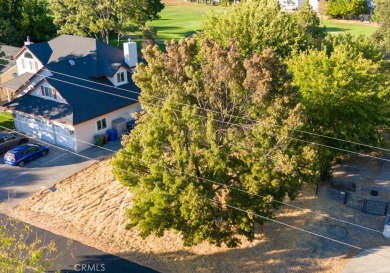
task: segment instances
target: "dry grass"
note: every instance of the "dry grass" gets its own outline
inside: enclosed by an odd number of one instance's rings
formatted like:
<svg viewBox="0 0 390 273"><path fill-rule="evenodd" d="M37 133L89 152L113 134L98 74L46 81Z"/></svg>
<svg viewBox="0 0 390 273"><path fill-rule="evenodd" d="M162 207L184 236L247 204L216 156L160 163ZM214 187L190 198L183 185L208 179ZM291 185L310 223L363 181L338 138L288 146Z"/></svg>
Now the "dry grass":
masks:
<svg viewBox="0 0 390 273"><path fill-rule="evenodd" d="M221 248L205 243L192 247L183 247L179 234L168 232L161 238L151 236L144 240L139 237L136 230L125 230L126 218L123 210L130 205L131 194L112 176L108 161L101 161L55 185L56 191L45 190L29 198L11 212L13 216L40 227L117 255L162 272L309 272L341 272L347 261L359 251L274 223L267 223L257 231L255 240L251 243L244 239L242 245L236 249ZM365 248L387 243L380 234L371 234L362 236L362 231L327 219L322 216L312 214L308 211L284 207L277 213L277 220L302 228L351 243L360 244ZM360 213L337 203L315 197L313 187L308 186L294 204L320 211L336 213L340 217L353 221L358 221L380 230L383 224L382 218Z"/></svg>

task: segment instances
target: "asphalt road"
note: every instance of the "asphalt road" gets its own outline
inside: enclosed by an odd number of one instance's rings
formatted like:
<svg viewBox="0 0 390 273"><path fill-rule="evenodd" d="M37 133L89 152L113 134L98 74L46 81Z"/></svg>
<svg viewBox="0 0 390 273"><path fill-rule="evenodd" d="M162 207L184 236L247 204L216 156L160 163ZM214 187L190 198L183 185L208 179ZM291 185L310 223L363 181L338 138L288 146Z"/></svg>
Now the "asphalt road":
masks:
<svg viewBox="0 0 390 273"><path fill-rule="evenodd" d="M90 273L94 272L115 273L152 273L159 272L113 255L105 253L95 248L87 246L76 241L73 241L68 247L69 239L35 227L31 227L32 231L31 239L36 235L45 242L54 241L58 250L62 253L61 257L56 261L54 266L46 272L56 272L57 269L64 273L79 272ZM0 214L1 221L5 222L9 221L9 217L3 214ZM9 227L9 233L11 234L16 231Z"/></svg>

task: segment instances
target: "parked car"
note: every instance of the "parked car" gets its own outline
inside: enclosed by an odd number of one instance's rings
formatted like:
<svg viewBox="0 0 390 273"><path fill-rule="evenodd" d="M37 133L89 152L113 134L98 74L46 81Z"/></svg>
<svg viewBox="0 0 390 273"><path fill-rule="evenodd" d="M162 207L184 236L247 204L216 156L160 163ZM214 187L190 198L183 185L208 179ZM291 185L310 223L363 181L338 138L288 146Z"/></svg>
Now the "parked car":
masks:
<svg viewBox="0 0 390 273"><path fill-rule="evenodd" d="M49 152L49 148L43 145L33 144L24 144L15 147L7 152L4 156L4 163L15 166L18 166L23 167L27 162L35 159L42 156L46 156Z"/></svg>
<svg viewBox="0 0 390 273"><path fill-rule="evenodd" d="M30 139L22 135L15 133L0 132L0 153L1 153L5 152L18 145L20 145L28 142L29 140Z"/></svg>

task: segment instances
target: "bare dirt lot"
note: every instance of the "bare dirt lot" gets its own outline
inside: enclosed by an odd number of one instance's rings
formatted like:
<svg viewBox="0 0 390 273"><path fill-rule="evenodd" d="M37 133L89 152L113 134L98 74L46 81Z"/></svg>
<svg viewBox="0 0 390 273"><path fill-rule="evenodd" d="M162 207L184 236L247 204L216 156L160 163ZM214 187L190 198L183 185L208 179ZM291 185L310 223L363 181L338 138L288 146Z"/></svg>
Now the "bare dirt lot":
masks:
<svg viewBox="0 0 390 273"><path fill-rule="evenodd" d="M139 237L136 230L125 230L126 218L123 210L130 205L131 194L112 175L108 159L95 164L55 185L56 191L45 190L33 196L14 209L11 215L37 226L68 237L107 252L112 253L162 272L311 272L340 272L351 257L358 254L361 250L345 246L332 241L314 236L280 224L270 222L259 228L253 242L243 241L242 245L235 249L221 248L205 243L192 247L183 247L179 235L169 231L161 238L151 236L144 240ZM377 246L390 245L389 239L382 236L384 217L365 214L345 206L323 194L315 197L315 186L308 186L293 204L375 229L379 232L370 231L314 214L309 211L284 206L277 214L278 221L301 228L366 249Z"/></svg>

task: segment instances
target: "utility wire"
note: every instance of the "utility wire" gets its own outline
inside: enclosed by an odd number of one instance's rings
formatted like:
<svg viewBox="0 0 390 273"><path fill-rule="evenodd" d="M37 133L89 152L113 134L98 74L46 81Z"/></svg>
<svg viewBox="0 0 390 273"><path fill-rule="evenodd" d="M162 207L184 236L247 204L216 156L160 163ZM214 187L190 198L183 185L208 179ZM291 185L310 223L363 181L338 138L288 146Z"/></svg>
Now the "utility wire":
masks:
<svg viewBox="0 0 390 273"><path fill-rule="evenodd" d="M382 234L382 232L371 228L343 220L342 219L326 215L326 214L316 212L310 209L301 207L280 201L276 200L272 200L273 202L297 209L308 211L313 214L344 223L357 227ZM195 175L185 174L185 176L194 178L198 179L221 186L225 186L234 190L254 196L261 198L265 198L266 196L254 193L226 184L215 181L210 179L204 178ZM86 144L97 147L101 149L115 153L118 151L104 147L96 145L96 144L79 139L62 134L57 133L57 134L66 138L71 138ZM174 171L177 175L183 175L183 173L179 173L172 167L166 167L156 164L157 166ZM41 131L46 131L51 133L53 132L49 130L41 129ZM141 163L145 163L141 158L137 158ZM29 123L22 121L18 121L27 124ZM124 156L130 158L129 154Z"/></svg>
<svg viewBox="0 0 390 273"><path fill-rule="evenodd" d="M352 151L345 149L332 146L318 143L300 139L292 137L286 137L289 139L306 143L314 145L328 148L358 155L365 157L376 159L388 162L390 162L390 159L387 159L358 152ZM138 102L138 100L121 95L112 93L95 88L89 87L82 85L59 79L53 77L40 74L35 75L51 78L50 79L83 88L110 95L115 96L129 100L133 101ZM225 121L212 118L212 120L229 125L240 127L250 126L249 125L230 122ZM165 107L169 109L174 112L182 112L184 111L171 108L172 107ZM197 114L192 115L205 119L207 117ZM149 105L158 106L157 104L149 103L143 103ZM276 133L272 133L266 132L272 135L276 135Z"/></svg>
<svg viewBox="0 0 390 273"><path fill-rule="evenodd" d="M360 146L366 147L372 149L380 150L386 152L390 152L390 149L388 149L376 146L361 143L353 141L338 138L324 135L316 133L310 132L304 130L289 128L289 130L323 138L334 140ZM78 77L68 74L59 72L45 68L40 69L46 71L56 74L92 83L124 91L130 93L139 94L139 92L126 89L115 86L107 85L109 84L100 83ZM257 120L246 117L239 116L231 114L228 114L228 116L239 119L253 122L257 122ZM198 106L195 106L196 108L201 110L218 114L221 114L221 112L214 110ZM274 124L273 125L262 123L268 126L281 128L282 126ZM150 96L153 98L164 101L165 99L160 97L154 96ZM177 104L194 107L193 106L185 103L177 102ZM1 58L0 59L6 60L7 59ZM43 76L46 77L51 77L49 76Z"/></svg>
<svg viewBox="0 0 390 273"><path fill-rule="evenodd" d="M263 219L280 224L305 233L321 238L325 239L353 248L363 251L371 253L385 258L390 259L390 257L385 256L374 252L373 250L365 249L355 245L346 243L342 241L338 240L301 228L267 217L251 212L246 211L243 209L233 206L229 204L223 204L231 208ZM96 159L89 157L80 155L74 152L65 149L61 149L76 155L93 161L97 161ZM113 167L114 168L127 173L141 177L139 174L125 170L121 168ZM58 148L58 146L39 140L36 141ZM222 203L205 197L201 197L212 202L222 204ZM21 133L14 130L10 130L9 128L0 125L0 128L7 129L16 133ZM26 134L21 134L26 136Z"/></svg>
<svg viewBox="0 0 390 273"><path fill-rule="evenodd" d="M310 135L338 141L369 148L373 149L382 150L380 151L390 152L390 149L388 149L376 146L361 143L333 137L320 134L298 129L289 128L289 130L298 132ZM130 93L139 94L139 92L126 89L102 83L98 83L87 79L85 79L64 73L59 72L45 68L40 69L44 70L52 73L61 75L80 80L108 87L113 88L124 91ZM256 120L251 118L238 116L236 115L228 114L228 116L235 118L252 122L257 122ZM201 110L218 114L222 114L221 112L214 110L205 108L198 106L194 106ZM185 104L186 103L177 102L178 104L193 107L193 105ZM265 124L269 126L281 128L282 126L274 124L274 125ZM163 101L166 99L155 96L150 96ZM1 58L0 59L6 60L7 59ZM50 76L43 76L46 77L52 77Z"/></svg>
<svg viewBox="0 0 390 273"><path fill-rule="evenodd" d="M200 196L200 198L229 207L236 210L249 214L253 216L261 218L265 220L273 222L302 232L307 233L313 236L329 240L336 243L353 248L380 256L387 259L390 259L390 257L380 254L379 254L372 250L366 249L363 248L352 244L346 243L342 241L325 236L308 230L294 226L294 225L289 224L267 217L248 211L245 210L241 208L233 206L227 203L223 203L216 200L210 199L204 196ZM113 166L113 168L117 169L126 173L128 173L136 176L141 177L140 175L133 172L121 169Z"/></svg>

